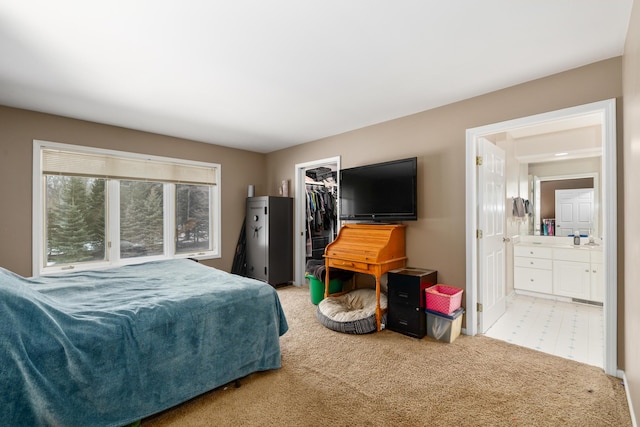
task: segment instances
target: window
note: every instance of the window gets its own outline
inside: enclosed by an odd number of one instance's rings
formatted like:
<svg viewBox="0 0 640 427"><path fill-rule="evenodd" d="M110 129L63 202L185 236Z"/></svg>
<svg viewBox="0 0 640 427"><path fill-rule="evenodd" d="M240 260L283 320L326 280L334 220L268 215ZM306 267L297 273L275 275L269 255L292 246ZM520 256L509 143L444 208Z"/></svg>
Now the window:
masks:
<svg viewBox="0 0 640 427"><path fill-rule="evenodd" d="M121 181L119 202L120 208L120 258L134 258L144 256L162 255L164 251L164 225L163 184L155 182L129 181Z"/></svg>
<svg viewBox="0 0 640 427"><path fill-rule="evenodd" d="M210 216L210 200L208 188L204 186L177 184L176 189L176 253L188 253L194 251L200 251L210 246L210 225L208 219Z"/></svg>
<svg viewBox="0 0 640 427"><path fill-rule="evenodd" d="M78 270L134 263L148 260L187 257L208 258L219 257L220 233L220 218L219 187L220 165L214 164L146 156L39 141L34 141L34 225L33 230L34 272L46 273L72 269Z"/></svg>
<svg viewBox="0 0 640 427"><path fill-rule="evenodd" d="M46 266L92 261L102 261L106 260L105 243L105 179L99 179L53 175L45 175L46 191L45 196L46 222Z"/></svg>

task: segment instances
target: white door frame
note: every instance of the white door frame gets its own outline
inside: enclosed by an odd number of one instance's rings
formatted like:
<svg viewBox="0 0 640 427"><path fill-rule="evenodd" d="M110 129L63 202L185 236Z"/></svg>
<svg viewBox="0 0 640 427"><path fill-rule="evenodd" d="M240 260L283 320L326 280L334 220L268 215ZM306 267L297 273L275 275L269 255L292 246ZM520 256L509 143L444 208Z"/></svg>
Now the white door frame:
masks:
<svg viewBox="0 0 640 427"><path fill-rule="evenodd" d="M329 164L336 164L338 172L340 169L340 156L302 163L295 164L294 181L295 181L294 198L294 216L295 220L294 237L294 252L295 250L294 260L295 264L294 269L294 284L299 286L305 283L305 262L306 244L305 240L306 208L305 181L305 171L310 168L323 166Z"/></svg>
<svg viewBox="0 0 640 427"><path fill-rule="evenodd" d="M602 198L601 202L602 216L601 232L604 237L604 274L606 286L604 300L604 320L605 326L604 339L605 343L604 370L607 374L619 377L623 375L617 365L617 221L616 217L617 199L616 158L616 111L615 98L588 104L468 129L466 133L466 251L466 335L474 335L478 333L477 323L478 319L477 307L478 297L478 269L476 233L477 228L477 192L476 165L477 139L482 136L508 131L514 128L540 124L550 121L592 114L600 114L602 127Z"/></svg>

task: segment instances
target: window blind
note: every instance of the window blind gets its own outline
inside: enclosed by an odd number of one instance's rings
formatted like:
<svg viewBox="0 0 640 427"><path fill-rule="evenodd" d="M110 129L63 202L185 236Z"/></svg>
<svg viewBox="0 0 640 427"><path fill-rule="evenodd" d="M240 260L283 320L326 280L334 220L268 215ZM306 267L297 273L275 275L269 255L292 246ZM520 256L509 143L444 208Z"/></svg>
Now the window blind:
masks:
<svg viewBox="0 0 640 427"><path fill-rule="evenodd" d="M121 157L110 155L47 149L42 149L42 166L43 174L81 176L103 178L113 178L129 180L142 180L181 183L216 185L216 169L212 167L199 166L166 161L151 160L140 158Z"/></svg>

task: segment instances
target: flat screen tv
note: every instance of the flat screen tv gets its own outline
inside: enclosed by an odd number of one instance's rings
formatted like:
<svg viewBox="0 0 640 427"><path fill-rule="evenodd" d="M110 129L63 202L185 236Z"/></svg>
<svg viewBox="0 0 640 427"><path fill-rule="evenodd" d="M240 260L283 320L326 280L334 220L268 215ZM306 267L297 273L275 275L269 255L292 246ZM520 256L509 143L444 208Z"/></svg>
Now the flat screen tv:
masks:
<svg viewBox="0 0 640 427"><path fill-rule="evenodd" d="M345 169L341 170L339 174L339 198L340 220L353 220L365 222L394 222L408 220L417 220L417 157L409 158Z"/></svg>

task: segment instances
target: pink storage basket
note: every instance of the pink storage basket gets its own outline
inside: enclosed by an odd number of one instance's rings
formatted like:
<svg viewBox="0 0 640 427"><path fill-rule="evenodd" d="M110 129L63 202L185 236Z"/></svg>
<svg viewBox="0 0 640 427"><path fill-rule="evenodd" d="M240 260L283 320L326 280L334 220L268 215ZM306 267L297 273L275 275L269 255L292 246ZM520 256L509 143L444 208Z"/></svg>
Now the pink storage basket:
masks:
<svg viewBox="0 0 640 427"><path fill-rule="evenodd" d="M426 299L426 309L440 312L445 314L449 314L460 308L461 304L463 290L455 287L441 284L437 284L425 289Z"/></svg>

